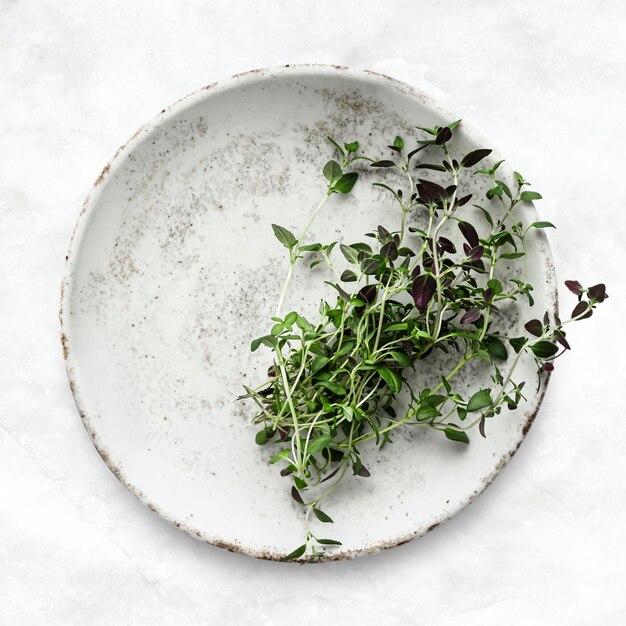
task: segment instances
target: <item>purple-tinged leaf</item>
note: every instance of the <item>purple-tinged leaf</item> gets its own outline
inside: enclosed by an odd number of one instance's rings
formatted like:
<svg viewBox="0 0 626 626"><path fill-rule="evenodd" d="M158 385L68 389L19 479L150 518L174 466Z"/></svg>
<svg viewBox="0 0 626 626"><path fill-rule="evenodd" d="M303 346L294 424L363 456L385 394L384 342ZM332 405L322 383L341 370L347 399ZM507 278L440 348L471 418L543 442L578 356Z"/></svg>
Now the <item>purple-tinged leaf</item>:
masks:
<svg viewBox="0 0 626 626"><path fill-rule="evenodd" d="M292 485L291 494L293 499L300 504L304 505L304 502L300 494L294 485L293 487Z"/></svg>
<svg viewBox="0 0 626 626"><path fill-rule="evenodd" d="M456 253L456 248L453 243L453 242L448 239L444 237L440 237L438 240L438 247L440 252L446 252L452 254Z"/></svg>
<svg viewBox="0 0 626 626"><path fill-rule="evenodd" d="M463 264L463 267L466 268L472 269L479 272L485 272L485 268L484 264L482 260L479 260L475 261L471 261L467 264Z"/></svg>
<svg viewBox="0 0 626 626"><path fill-rule="evenodd" d="M572 318L585 319L590 318L593 312L589 305L586 301L580 301L576 306L572 312L571 316ZM587 309L589 310L586 314L582 315Z"/></svg>
<svg viewBox="0 0 626 626"><path fill-rule="evenodd" d="M365 285L358 293L358 298L371 305L376 299L377 288L376 285Z"/></svg>
<svg viewBox="0 0 626 626"><path fill-rule="evenodd" d="M493 296L493 292L491 288L487 288L484 293L484 298L487 303L489 303L491 300Z"/></svg>
<svg viewBox="0 0 626 626"><path fill-rule="evenodd" d="M484 249L482 245L478 245L468 250L467 253L468 258L472 261L479 261L482 257L484 253Z"/></svg>
<svg viewBox="0 0 626 626"><path fill-rule="evenodd" d="M543 326L540 321L541 320L536 319L532 319L525 324L525 329L531 334L538 337L542 336L543 330Z"/></svg>
<svg viewBox="0 0 626 626"><path fill-rule="evenodd" d="M543 371L547 372L551 372L554 370L554 366L553 363L547 362L548 363L544 363L543 368L542 366Z"/></svg>
<svg viewBox="0 0 626 626"><path fill-rule="evenodd" d="M396 166L394 162L390 160L379 160L381 161L377 161L370 163L370 167L385 168Z"/></svg>
<svg viewBox="0 0 626 626"><path fill-rule="evenodd" d="M407 161L409 161L418 153L428 147L428 144L424 144L410 152L407 156Z"/></svg>
<svg viewBox="0 0 626 626"><path fill-rule="evenodd" d="M437 134L435 141L437 145L443 145L452 138L452 132L448 126L441 128Z"/></svg>
<svg viewBox="0 0 626 626"><path fill-rule="evenodd" d="M357 469L356 475L363 477L370 477L371 475L369 471L362 465L361 464L358 470Z"/></svg>
<svg viewBox="0 0 626 626"><path fill-rule="evenodd" d="M479 423L479 432L483 438L486 438L485 427L485 423L486 419L484 415L483 415Z"/></svg>
<svg viewBox="0 0 626 626"><path fill-rule="evenodd" d="M417 189L420 197L424 202L428 203L447 196L446 190L438 184L426 179L419 179Z"/></svg>
<svg viewBox="0 0 626 626"><path fill-rule="evenodd" d="M425 310L436 289L436 281L434 277L427 274L417 276L413 282L411 292L416 308L421 311Z"/></svg>
<svg viewBox="0 0 626 626"><path fill-rule="evenodd" d="M436 171L446 171L446 168L441 165L433 164L424 163L416 165L416 169L426 169Z"/></svg>
<svg viewBox="0 0 626 626"><path fill-rule="evenodd" d="M476 309L471 309L465 313L460 320L460 324L467 324L472 323L476 321L481 317L481 312Z"/></svg>
<svg viewBox="0 0 626 626"><path fill-rule="evenodd" d="M412 271L412 278L414 279L418 276L419 276L421 272L420 265L418 265L420 264L416 265Z"/></svg>
<svg viewBox="0 0 626 626"><path fill-rule="evenodd" d="M605 284L598 284L588 288L588 296L596 302L600 303L604 301L608 296L606 293L606 289Z"/></svg>
<svg viewBox="0 0 626 626"><path fill-rule="evenodd" d="M462 197L456 201L456 207L460 207L465 205L466 204L471 200L473 194L469 194Z"/></svg>
<svg viewBox="0 0 626 626"><path fill-rule="evenodd" d="M479 149L471 152L466 155L462 158L461 165L464 167L471 167L476 164L484 158L488 156L493 150L487 149Z"/></svg>
<svg viewBox="0 0 626 626"><path fill-rule="evenodd" d="M471 247L475 247L479 245L479 240L478 235L475 229L472 225L467 222L459 222L459 228L467 241Z"/></svg>
<svg viewBox="0 0 626 626"><path fill-rule="evenodd" d="M566 349L570 351L571 347L569 343L566 339L564 334L560 331L558 331L558 330L554 332L554 339L562 346Z"/></svg>
<svg viewBox="0 0 626 626"><path fill-rule="evenodd" d="M580 296L584 290L582 286L578 281L572 280L566 280L565 283L566 287L573 293L578 296Z"/></svg>
<svg viewBox="0 0 626 626"><path fill-rule="evenodd" d="M387 238L390 234L388 230L383 226L382 225L378 225L376 230L377 230L380 239L382 240Z"/></svg>
<svg viewBox="0 0 626 626"><path fill-rule="evenodd" d="M337 284L334 284L330 283L338 292L340 296L344 301L348 302L350 301L350 297L348 293L344 290Z"/></svg>
<svg viewBox="0 0 626 626"><path fill-rule="evenodd" d="M329 480L337 474L341 468L341 467L342 466L338 467L332 472L323 479L320 481L323 482Z"/></svg>

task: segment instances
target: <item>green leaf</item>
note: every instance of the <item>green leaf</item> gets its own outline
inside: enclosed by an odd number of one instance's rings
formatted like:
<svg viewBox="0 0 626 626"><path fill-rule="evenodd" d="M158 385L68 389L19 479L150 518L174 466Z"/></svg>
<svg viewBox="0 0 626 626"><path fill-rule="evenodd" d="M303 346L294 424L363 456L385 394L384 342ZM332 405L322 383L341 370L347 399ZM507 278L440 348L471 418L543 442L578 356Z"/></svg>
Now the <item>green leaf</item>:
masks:
<svg viewBox="0 0 626 626"><path fill-rule="evenodd" d="M332 406L324 394L321 394L320 397L324 411L324 412L329 413L334 413L333 407Z"/></svg>
<svg viewBox="0 0 626 626"><path fill-rule="evenodd" d="M557 228L551 222L543 221L533 222L529 227L530 228L536 228L540 229L549 228Z"/></svg>
<svg viewBox="0 0 626 626"><path fill-rule="evenodd" d="M345 244L340 244L340 250L348 262L354 264L358 263L358 251L351 247Z"/></svg>
<svg viewBox="0 0 626 626"><path fill-rule="evenodd" d="M291 326L298 319L298 315L296 311L292 311L285 317L284 322L285 324Z"/></svg>
<svg viewBox="0 0 626 626"><path fill-rule="evenodd" d="M513 348L516 353L519 353L522 348L526 344L527 340L525 337L516 337L518 338L513 338L509 339L509 342Z"/></svg>
<svg viewBox="0 0 626 626"><path fill-rule="evenodd" d="M344 343L342 343L341 348L336 352L336 356L343 356L351 352L353 349L355 345L355 341L351 340L347 341L344 341Z"/></svg>
<svg viewBox="0 0 626 626"><path fill-rule="evenodd" d="M276 237L280 243L288 249L292 249L296 245L297 241L296 237L288 230L276 224L272 224L272 228Z"/></svg>
<svg viewBox="0 0 626 626"><path fill-rule="evenodd" d="M251 350L252 352L256 351L261 344L267 345L269 347L274 347L276 344L276 338L270 335L266 335L255 339L251 343Z"/></svg>
<svg viewBox="0 0 626 626"><path fill-rule="evenodd" d="M332 435L321 435L310 442L307 449L307 454L312 455L321 452L325 448L331 443L332 439Z"/></svg>
<svg viewBox="0 0 626 626"><path fill-rule="evenodd" d="M267 432L265 428L264 428L258 432L257 433L255 437L255 441L257 445L264 445L266 444L268 440L268 436Z"/></svg>
<svg viewBox="0 0 626 626"><path fill-rule="evenodd" d="M349 193L352 189L357 181L358 177L357 173L352 172L343 175L334 183L332 189L343 194Z"/></svg>
<svg viewBox="0 0 626 626"><path fill-rule="evenodd" d="M385 381L389 387L394 393L398 393L402 386L402 378L398 373L387 368L381 367L383 368L376 368L376 370L379 374Z"/></svg>
<svg viewBox="0 0 626 626"><path fill-rule="evenodd" d="M342 273L340 277L340 280L344 282L356 282L358 278L356 274L353 270L347 269L342 272Z"/></svg>
<svg viewBox="0 0 626 626"><path fill-rule="evenodd" d="M461 442L469 445L469 439L467 434L463 431L458 430L450 427L446 427L444 431L445 436L449 439L453 441Z"/></svg>
<svg viewBox="0 0 626 626"><path fill-rule="evenodd" d="M385 330L388 331L400 330L404 330L408 329L409 325L407 322L399 322L386 327Z"/></svg>
<svg viewBox="0 0 626 626"><path fill-rule="evenodd" d="M397 148L401 151L404 149L404 141L400 136L396 136L396 137L393 143L393 146Z"/></svg>
<svg viewBox="0 0 626 626"><path fill-rule="evenodd" d="M419 408L416 414L416 421L422 421L432 419L440 416L441 414L435 406L426 405Z"/></svg>
<svg viewBox="0 0 626 626"><path fill-rule="evenodd" d="M486 340L487 351L490 355L495 358L502 360L506 360L508 357L508 353L506 348L503 342L499 338L495 337L491 337Z"/></svg>
<svg viewBox="0 0 626 626"><path fill-rule="evenodd" d="M396 351L392 351L388 353L393 359L401 365L408 367L412 366L412 360L404 353Z"/></svg>
<svg viewBox="0 0 626 626"><path fill-rule="evenodd" d="M274 464L282 460L287 459L290 453L290 449L286 449L282 450L276 454L269 460L269 464Z"/></svg>
<svg viewBox="0 0 626 626"><path fill-rule="evenodd" d="M549 358L555 355L558 351L558 346L548 341L542 340L530 345L530 348L536 357L543 359Z"/></svg>
<svg viewBox="0 0 626 626"><path fill-rule="evenodd" d="M505 259L516 259L525 256L525 252L511 252L507 253L500 254L500 258Z"/></svg>
<svg viewBox="0 0 626 626"><path fill-rule="evenodd" d="M318 243L312 243L314 244L309 244L301 246L300 246L299 250L302 252L312 252L321 251L323 247L322 248L322 244Z"/></svg>
<svg viewBox="0 0 626 626"><path fill-rule="evenodd" d="M337 149L342 156L345 156L345 152L343 148L331 137L327 135L327 140Z"/></svg>
<svg viewBox="0 0 626 626"><path fill-rule="evenodd" d="M306 549L306 544L304 544L299 547L283 558L283 561L287 561L299 558L300 557L305 553Z"/></svg>
<svg viewBox="0 0 626 626"><path fill-rule="evenodd" d="M329 160L325 165L323 169L323 174L325 177L331 184L338 180L342 175L343 171L340 165L334 160Z"/></svg>
<svg viewBox="0 0 626 626"><path fill-rule="evenodd" d="M344 405L341 405L343 415L348 422L352 422L352 421L354 417L354 411L352 407Z"/></svg>
<svg viewBox="0 0 626 626"><path fill-rule="evenodd" d="M344 146L348 153L352 153L357 152L360 146L359 142L354 142L348 143L344 143Z"/></svg>
<svg viewBox="0 0 626 626"><path fill-rule="evenodd" d="M322 522L325 523L333 523L333 522L332 518L322 511L320 509L313 507L313 512L317 519Z"/></svg>
<svg viewBox="0 0 626 626"><path fill-rule="evenodd" d="M490 279L487 283L488 288L491 289L493 295L496 296L502 293L503 288L499 280L497 279Z"/></svg>
<svg viewBox="0 0 626 626"><path fill-rule="evenodd" d="M484 208L480 206L475 204L473 206L479 209L483 214L487 222L492 226L493 226L493 221L488 211Z"/></svg>
<svg viewBox="0 0 626 626"><path fill-rule="evenodd" d="M371 184L374 186L380 187L392 193L394 197L398 198L397 197L397 193L392 188L387 185L383 183L376 182Z"/></svg>
<svg viewBox="0 0 626 626"><path fill-rule="evenodd" d="M326 366L330 362L330 358L323 356L317 356L312 360L311 364L310 369L313 373L317 372Z"/></svg>
<svg viewBox="0 0 626 626"><path fill-rule="evenodd" d="M316 539L317 543L324 545L341 545L343 544L339 541L331 539Z"/></svg>
<svg viewBox="0 0 626 626"><path fill-rule="evenodd" d="M521 201L526 202L530 202L534 200L538 200L543 198L542 197L540 193L532 191L525 191L521 193L520 197Z"/></svg>
<svg viewBox="0 0 626 626"><path fill-rule="evenodd" d="M316 385L324 387L336 395L343 396L347 394L345 388L331 381L319 381Z"/></svg>
<svg viewBox="0 0 626 626"><path fill-rule="evenodd" d="M477 392L472 396L468 402L467 407L467 411L470 412L476 411L486 407L491 406L492 400L488 389L484 389Z"/></svg>
<svg viewBox="0 0 626 626"><path fill-rule="evenodd" d="M509 188L503 181L499 180L496 180L497 184L501 187L509 199L512 199L512 194Z"/></svg>
<svg viewBox="0 0 626 626"><path fill-rule="evenodd" d="M503 188L498 184L486 192L486 198L491 199L497 196L502 196L504 192Z"/></svg>
<svg viewBox="0 0 626 626"><path fill-rule="evenodd" d="M446 400L445 396L441 395L432 394L425 397L421 399L421 406L434 406L436 407L442 404Z"/></svg>

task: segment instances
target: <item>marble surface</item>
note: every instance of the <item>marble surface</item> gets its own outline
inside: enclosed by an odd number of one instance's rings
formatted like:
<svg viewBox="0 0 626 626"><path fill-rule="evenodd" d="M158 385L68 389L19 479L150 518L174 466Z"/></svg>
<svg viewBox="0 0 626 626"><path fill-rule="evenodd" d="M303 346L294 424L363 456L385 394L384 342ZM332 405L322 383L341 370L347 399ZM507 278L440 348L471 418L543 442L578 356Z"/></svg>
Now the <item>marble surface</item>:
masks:
<svg viewBox="0 0 626 626"><path fill-rule="evenodd" d="M0 0L0 285L0 624L271 624L335 622L390 625L623 624L626 617L623 583L626 576L626 434L620 402L624 376L621 351L626 337L622 328L626 222L621 184L626 127L622 108L626 91L626 6L622 1L526 2L356 2L303 4L290 2L125 2ZM550 237L560 278L607 282L611 299L593 318L571 329L572 353L560 361L542 409L523 446L495 483L471 507L426 537L383 554L354 561L302 567L253 560L201 544L160 520L128 493L102 463L78 417L64 371L57 314L64 255L82 200L103 164L132 132L167 104L203 84L255 67L306 62L329 62L383 71L437 94L474 121L545 196L539 211L559 227ZM571 299L562 293L563 308L570 309Z"/></svg>

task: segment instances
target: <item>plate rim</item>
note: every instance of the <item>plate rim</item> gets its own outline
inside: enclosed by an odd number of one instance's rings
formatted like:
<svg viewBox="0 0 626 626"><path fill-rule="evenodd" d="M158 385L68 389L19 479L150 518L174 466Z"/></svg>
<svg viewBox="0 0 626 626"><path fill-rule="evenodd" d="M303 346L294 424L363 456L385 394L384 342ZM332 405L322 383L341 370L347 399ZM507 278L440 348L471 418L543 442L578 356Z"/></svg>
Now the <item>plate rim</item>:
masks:
<svg viewBox="0 0 626 626"><path fill-rule="evenodd" d="M155 115L131 135L116 151L93 183L83 203L70 237L61 284L59 316L61 345L70 389L81 420L96 450L108 468L124 487L160 518L203 542L229 551L264 560L282 561L285 555L266 549L260 549L232 541L225 541L215 537L208 537L201 531L186 523L177 520L150 501L145 494L131 482L114 462L101 442L84 405L76 379L73 352L71 347L70 312L73 271L81 249L81 245L87 225L110 176L124 159L143 139L154 128L205 98L264 78L300 74L338 77L343 76L369 83L376 83L390 87L400 94L414 98L447 119L458 119L441 99L405 82L382 73L339 65L310 63L306 64L288 64L271 68L259 68L235 74L228 78L207 84L181 97ZM551 376L549 372L542 380L536 398L536 406L526 418L522 426L521 435L512 448L504 453L490 474L483 478L481 486L447 514L439 515L431 525L399 537L382 541L360 548L326 553L324 557L312 562L320 563L351 559L381 552L406 543L435 529L463 510L485 491L517 452L531 427L542 405ZM546 268L552 288L548 295L553 314L558 315L558 288L552 250L544 232L537 232L545 247ZM473 124L463 119L463 126L474 141L491 144ZM500 152L494 148L491 154L500 157ZM288 562L301 563L310 561L295 560Z"/></svg>

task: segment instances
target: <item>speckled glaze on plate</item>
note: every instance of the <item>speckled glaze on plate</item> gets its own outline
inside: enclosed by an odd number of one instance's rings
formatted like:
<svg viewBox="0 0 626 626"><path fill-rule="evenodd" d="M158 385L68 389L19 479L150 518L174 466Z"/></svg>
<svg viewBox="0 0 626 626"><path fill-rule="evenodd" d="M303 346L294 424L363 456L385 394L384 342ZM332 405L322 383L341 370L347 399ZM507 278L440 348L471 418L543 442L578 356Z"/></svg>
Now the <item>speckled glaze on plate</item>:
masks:
<svg viewBox="0 0 626 626"><path fill-rule="evenodd" d="M158 515L196 537L217 546L260 558L279 559L303 542L303 512L290 497L288 481L266 462L273 451L255 446L251 406L235 401L243 383L257 381L268 367L269 353L261 349L251 355L249 342L267 330L286 267L284 251L273 238L270 222L297 230L324 193L320 167L333 155L325 136L366 144L369 154L388 155L386 144L400 133L411 146L416 136L415 125L443 124L459 117L414 88L385 76L333 66L288 66L271 70L255 70L203 88L174 104L133 135L103 170L86 201L71 242L63 285L61 316L63 347L70 383L80 415L100 455L120 481ZM527 384L528 402L489 421L486 440L473 433L470 446L457 445L426 429L395 434L393 446L362 451L372 477L347 479L323 508L336 520L330 533L344 545L327 551L326 559L343 559L380 551L420 536L451 517L482 492L517 449L540 407L546 380L539 390ZM310 240L355 240L378 223L393 225L398 221L392 201L369 184L385 174L365 171L350 197L333 197L317 220ZM541 231L533 231L529 241L528 278L535 286L535 317L556 308L555 277L548 243ZM285 309L296 308L313 318L324 289L322 276L297 273ZM491 145L464 121L451 146L456 154ZM503 307L497 325L519 335L527 305ZM487 369L478 365L458 378L463 390L491 386ZM424 362L416 376L416 385L427 385L437 373L437 363ZM533 205L520 206L518 217L529 223L538 217ZM500 277L523 276L523 263L513 261ZM465 177L461 186L476 193L484 190L475 178ZM521 377L535 378L532 363L522 363ZM510 181L512 173L504 164L501 176Z"/></svg>

